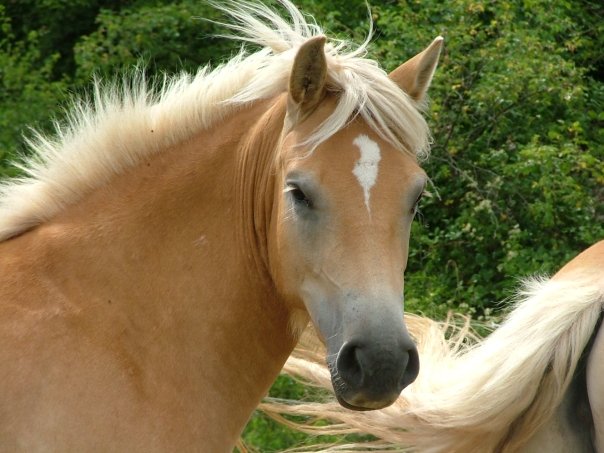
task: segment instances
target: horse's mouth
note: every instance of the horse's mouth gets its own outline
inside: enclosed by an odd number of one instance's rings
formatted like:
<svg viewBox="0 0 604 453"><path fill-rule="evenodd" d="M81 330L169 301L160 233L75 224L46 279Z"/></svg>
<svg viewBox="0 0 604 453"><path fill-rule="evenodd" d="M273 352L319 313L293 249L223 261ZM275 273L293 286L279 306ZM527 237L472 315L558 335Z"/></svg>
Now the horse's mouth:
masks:
<svg viewBox="0 0 604 453"><path fill-rule="evenodd" d="M347 409L358 411L365 411L378 410L386 407L392 404L393 401L382 402L378 403L364 403L364 405L358 405L352 404L346 401L341 395L336 392L336 397L340 405Z"/></svg>

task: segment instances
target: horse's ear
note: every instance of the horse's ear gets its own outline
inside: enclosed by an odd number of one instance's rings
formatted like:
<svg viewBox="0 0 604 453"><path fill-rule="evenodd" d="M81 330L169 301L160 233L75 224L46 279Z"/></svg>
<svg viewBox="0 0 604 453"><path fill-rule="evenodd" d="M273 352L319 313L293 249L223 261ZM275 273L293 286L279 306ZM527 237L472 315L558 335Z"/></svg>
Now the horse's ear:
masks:
<svg viewBox="0 0 604 453"><path fill-rule="evenodd" d="M389 77L411 97L416 101L421 102L424 98L426 92L430 84L438 62L440 53L444 39L439 36L424 50L401 65L389 74Z"/></svg>
<svg viewBox="0 0 604 453"><path fill-rule="evenodd" d="M318 36L310 39L303 44L298 51L294 60L289 81L289 91L288 114L300 120L306 114L313 110L321 100L324 93L327 71L327 65L324 51L324 47L326 39L324 36Z"/></svg>

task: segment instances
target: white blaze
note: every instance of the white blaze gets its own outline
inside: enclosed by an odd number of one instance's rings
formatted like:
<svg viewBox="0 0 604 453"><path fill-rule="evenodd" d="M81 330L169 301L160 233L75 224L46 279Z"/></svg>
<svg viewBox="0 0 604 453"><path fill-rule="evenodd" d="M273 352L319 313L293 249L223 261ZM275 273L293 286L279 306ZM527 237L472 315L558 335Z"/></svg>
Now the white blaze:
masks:
<svg viewBox="0 0 604 453"><path fill-rule="evenodd" d="M365 135L359 135L353 142L360 150L361 155L354 167L353 172L364 192L365 204L369 213L371 212L370 205L370 190L376 183L378 172L378 165L381 158L380 149L377 143Z"/></svg>

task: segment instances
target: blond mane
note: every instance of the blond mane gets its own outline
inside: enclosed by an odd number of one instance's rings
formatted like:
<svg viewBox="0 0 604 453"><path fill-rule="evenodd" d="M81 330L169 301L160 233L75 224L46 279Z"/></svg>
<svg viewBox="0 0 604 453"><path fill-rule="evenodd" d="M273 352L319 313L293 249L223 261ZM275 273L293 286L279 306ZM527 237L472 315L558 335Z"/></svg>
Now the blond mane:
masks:
<svg viewBox="0 0 604 453"><path fill-rule="evenodd" d="M290 17L286 20L264 5L236 0L212 4L232 18L233 23L223 24L234 32L231 38L260 45L262 50L249 54L245 49L225 64L213 70L205 66L194 76L186 74L165 78L159 87L149 86L139 70L124 83L105 84L96 81L91 99L75 100L63 123L55 123L55 137L49 137L35 132L27 142L32 155L19 166L25 175L0 183L0 242L44 222L126 169L136 165L143 159L210 127L248 103L273 97L287 90L288 78L296 51L307 39L324 33L312 17L303 16L289 0L279 0ZM378 133L398 148L422 159L427 156L429 145L429 131L417 105L393 83L375 61L365 58L371 34L371 29L368 38L358 47L348 41L330 40L326 46L329 90L338 95L337 109L308 139L309 146L316 146L346 125L355 115L359 115Z"/></svg>
<svg viewBox="0 0 604 453"><path fill-rule="evenodd" d="M327 446L312 451L349 452L408 451L460 453L515 452L545 424L561 402L570 384L579 360L595 328L604 306L604 286L597 275L574 274L558 280L533 279L528 281L520 293L516 307L505 322L483 341L476 342L466 325L460 329L450 322L440 323L409 314L405 316L409 330L416 339L420 355L421 370L417 380L405 390L394 405L382 410L369 412L355 412L344 409L337 402L292 404L275 400L264 404L263 409L285 423L314 434L338 434L357 433L374 435L379 439L372 443ZM316 352L316 346L311 337L299 345L285 367L286 372L318 386L330 388L329 374ZM311 416L308 424L300 425L283 418L282 414ZM331 420L331 424L312 424L315 419Z"/></svg>

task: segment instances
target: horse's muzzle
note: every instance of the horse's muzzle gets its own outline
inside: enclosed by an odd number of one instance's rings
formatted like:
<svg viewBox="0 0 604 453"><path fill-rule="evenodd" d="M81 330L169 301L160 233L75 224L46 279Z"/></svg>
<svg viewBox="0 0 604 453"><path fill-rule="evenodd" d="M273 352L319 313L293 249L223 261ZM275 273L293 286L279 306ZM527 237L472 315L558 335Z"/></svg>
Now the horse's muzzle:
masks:
<svg viewBox="0 0 604 453"><path fill-rule="evenodd" d="M419 371L419 359L417 350L411 339L406 335L394 343L377 341L370 343L352 340L344 343L340 349L335 360L328 364L332 375L332 379L337 398L344 407L355 410L371 410L383 408L393 403L398 397L403 389L415 380Z"/></svg>

